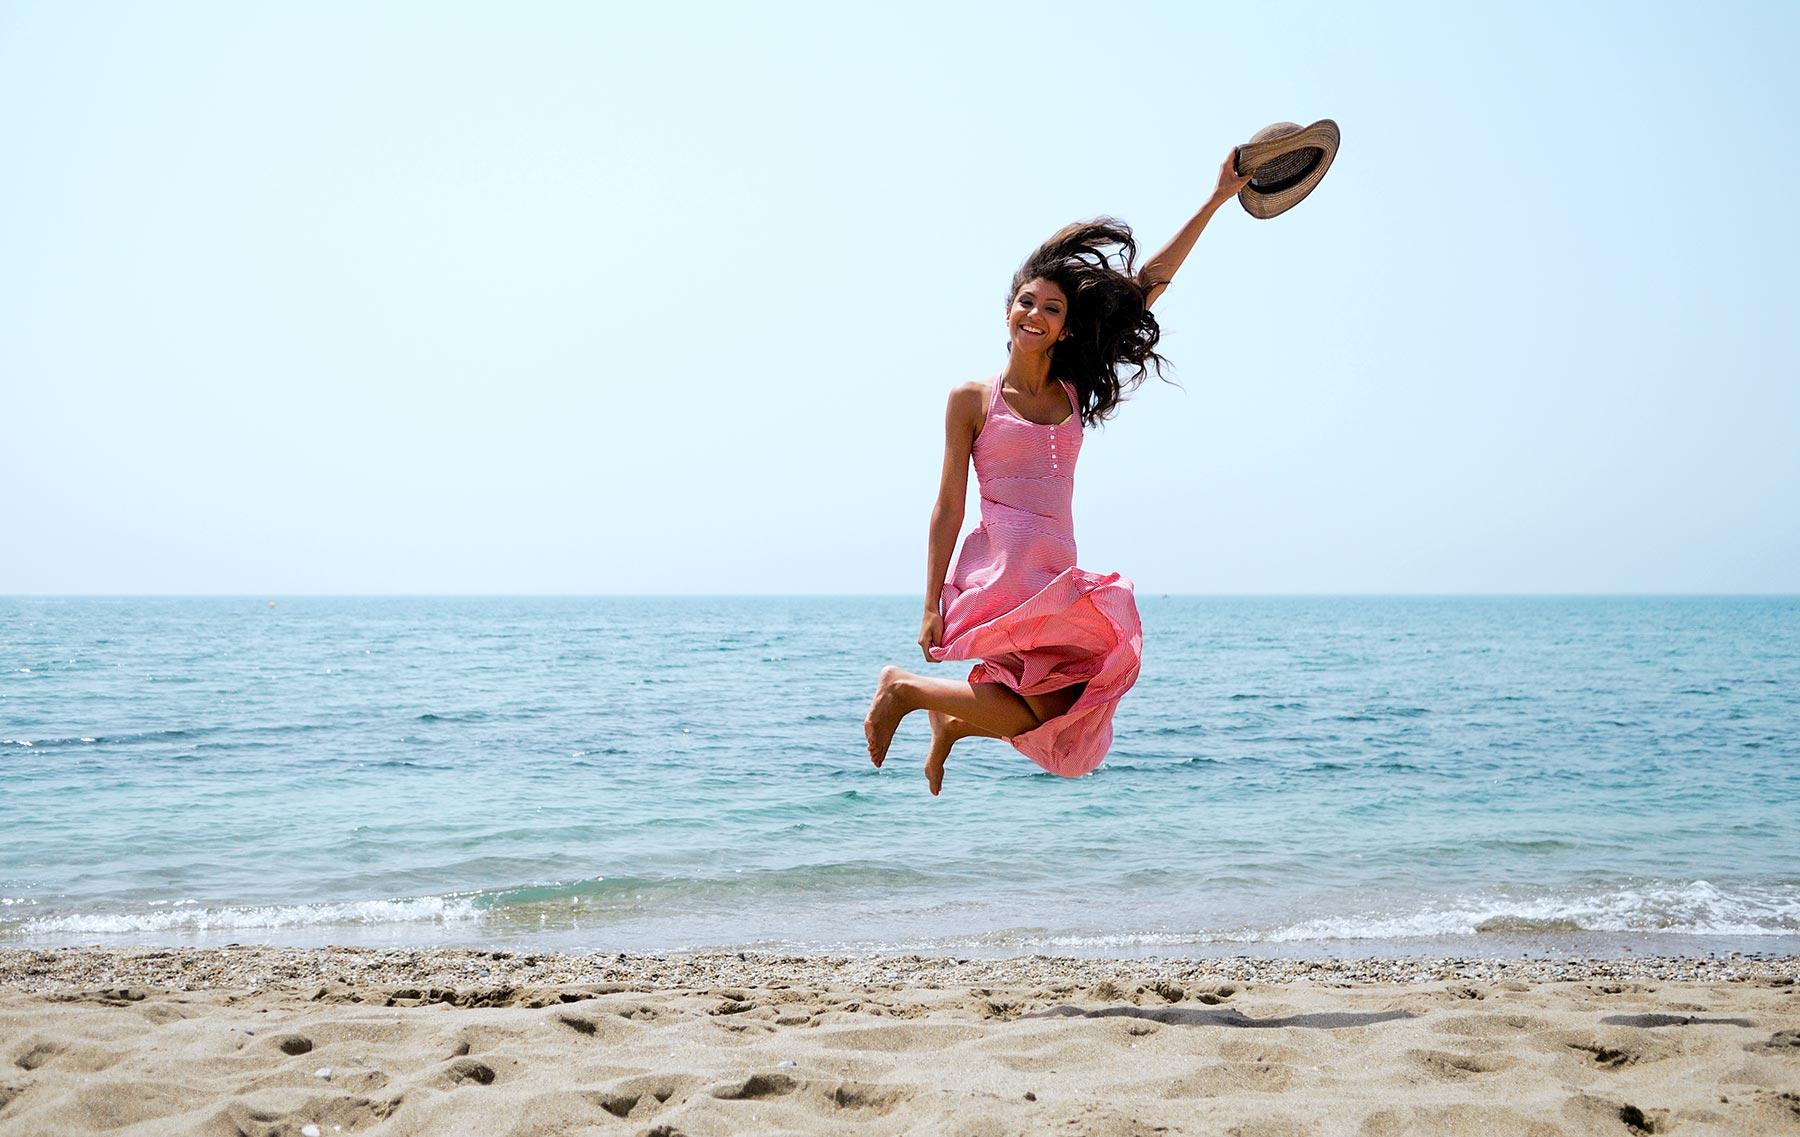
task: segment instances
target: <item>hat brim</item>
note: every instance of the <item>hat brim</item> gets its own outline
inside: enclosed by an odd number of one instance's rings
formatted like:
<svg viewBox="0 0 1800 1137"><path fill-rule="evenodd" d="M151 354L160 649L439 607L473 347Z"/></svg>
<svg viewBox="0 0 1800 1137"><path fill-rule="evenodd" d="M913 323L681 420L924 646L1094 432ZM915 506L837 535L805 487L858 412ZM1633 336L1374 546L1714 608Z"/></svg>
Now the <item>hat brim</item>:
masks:
<svg viewBox="0 0 1800 1137"><path fill-rule="evenodd" d="M1339 144L1339 130L1334 120L1324 119L1294 133L1262 143L1239 146L1237 167L1240 172L1247 169L1253 170L1283 155L1300 149L1315 148L1322 151L1322 157L1305 176L1295 183L1271 192L1261 192L1247 184L1238 194L1238 200L1247 213L1259 219L1267 219L1281 214L1299 203L1318 185L1331 165Z"/></svg>

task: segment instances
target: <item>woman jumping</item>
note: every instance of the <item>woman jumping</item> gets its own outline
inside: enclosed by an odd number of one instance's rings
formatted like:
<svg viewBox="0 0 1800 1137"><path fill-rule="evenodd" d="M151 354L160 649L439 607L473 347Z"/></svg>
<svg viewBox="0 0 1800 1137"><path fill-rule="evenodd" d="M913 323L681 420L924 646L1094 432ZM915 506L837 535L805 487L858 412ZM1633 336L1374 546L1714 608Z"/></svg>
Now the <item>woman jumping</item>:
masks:
<svg viewBox="0 0 1800 1137"><path fill-rule="evenodd" d="M1096 574L1077 567L1071 512L1073 477L1085 427L1106 420L1148 371L1167 362L1154 351L1161 332L1151 310L1215 212L1251 180L1235 172L1236 148L1223 164L1213 196L1163 249L1135 272L1136 245L1128 227L1108 217L1067 226L1039 247L1014 275L1008 301L1009 355L997 376L958 385L948 398L943 476L930 523L925 611L918 641L928 661L978 660L965 681L933 678L884 667L864 727L870 759L880 767L898 724L912 710L928 711L932 738L924 769L932 795L940 792L946 759L957 741L969 736L999 737L1054 774L1076 778L1099 767L1111 743L1113 711L1138 674L1142 640L1132 583L1118 573ZM967 535L947 580L946 567L962 524L970 460L979 479L981 522Z"/></svg>

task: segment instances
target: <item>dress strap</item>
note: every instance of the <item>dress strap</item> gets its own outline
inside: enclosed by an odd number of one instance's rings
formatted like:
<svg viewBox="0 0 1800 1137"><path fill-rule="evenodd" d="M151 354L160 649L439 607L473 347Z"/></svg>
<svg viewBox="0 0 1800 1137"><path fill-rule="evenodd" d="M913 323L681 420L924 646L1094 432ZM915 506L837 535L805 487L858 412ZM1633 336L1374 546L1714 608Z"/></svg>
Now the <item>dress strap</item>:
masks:
<svg viewBox="0 0 1800 1137"><path fill-rule="evenodd" d="M1080 402L1076 390L1072 384L1065 380L1058 380L1067 392L1069 397L1071 408L1071 415L1078 417L1080 412Z"/></svg>
<svg viewBox="0 0 1800 1137"><path fill-rule="evenodd" d="M991 413L996 403L1000 401L1002 397L1001 393L1004 372L996 374L992 386L988 408Z"/></svg>

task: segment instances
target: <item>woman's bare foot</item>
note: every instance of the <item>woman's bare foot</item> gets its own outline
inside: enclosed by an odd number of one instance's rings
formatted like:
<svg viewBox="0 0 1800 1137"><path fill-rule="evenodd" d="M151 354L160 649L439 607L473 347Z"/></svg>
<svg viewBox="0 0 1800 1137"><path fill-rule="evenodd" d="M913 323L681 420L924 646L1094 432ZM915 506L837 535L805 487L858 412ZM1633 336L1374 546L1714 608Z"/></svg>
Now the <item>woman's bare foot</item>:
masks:
<svg viewBox="0 0 1800 1137"><path fill-rule="evenodd" d="M866 741L872 764L878 768L882 765L893 736L901 720L911 708L905 705L901 689L901 679L906 673L899 668L891 665L881 670L876 691L864 723Z"/></svg>
<svg viewBox="0 0 1800 1137"><path fill-rule="evenodd" d="M931 743L924 767L929 789L933 797L940 794L947 757L955 744L962 736L951 732L950 725L955 721L953 717L933 710L927 711L931 727Z"/></svg>

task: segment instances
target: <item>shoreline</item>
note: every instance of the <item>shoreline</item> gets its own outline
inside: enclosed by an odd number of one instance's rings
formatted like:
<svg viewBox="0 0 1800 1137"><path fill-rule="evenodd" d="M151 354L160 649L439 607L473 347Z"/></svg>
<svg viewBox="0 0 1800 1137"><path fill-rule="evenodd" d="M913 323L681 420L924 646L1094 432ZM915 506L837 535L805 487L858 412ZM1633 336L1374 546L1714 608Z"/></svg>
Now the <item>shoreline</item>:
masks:
<svg viewBox="0 0 1800 1137"><path fill-rule="evenodd" d="M1731 952L1721 955L1522 958L1465 956L1428 957L1298 958L1259 955L1102 957L1037 955L1001 957L864 954L826 955L758 952L570 953L452 948L275 947L266 944L219 947L65 947L0 949L0 991L39 993L97 984L187 991L321 985L467 987L536 985L625 984L651 990L683 987L843 984L942 987L1006 984L1151 984L1210 979L1265 983L1416 984L1456 980L1491 982L1557 983L1611 980L1711 983L1759 983L1779 987L1800 983L1800 956Z"/></svg>
<svg viewBox="0 0 1800 1137"><path fill-rule="evenodd" d="M511 927L439 928L433 937L420 927L247 928L196 935L187 932L118 934L29 931L0 920L0 954L11 951L68 950L131 952L243 950L469 951L583 957L601 955L711 957L744 953L761 958L860 958L870 956L1001 960L1036 957L1102 960L1251 958L1315 961L1375 959L1559 959L1708 958L1713 957L1800 958L1800 932L1784 931L1759 934L1567 929L1316 938L1231 938L1163 932L1047 933L1036 929L965 933L957 936L812 942L748 938L740 940L655 936L641 929L591 928L519 931Z"/></svg>

